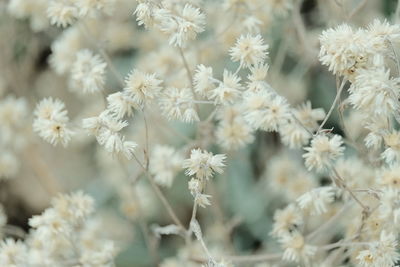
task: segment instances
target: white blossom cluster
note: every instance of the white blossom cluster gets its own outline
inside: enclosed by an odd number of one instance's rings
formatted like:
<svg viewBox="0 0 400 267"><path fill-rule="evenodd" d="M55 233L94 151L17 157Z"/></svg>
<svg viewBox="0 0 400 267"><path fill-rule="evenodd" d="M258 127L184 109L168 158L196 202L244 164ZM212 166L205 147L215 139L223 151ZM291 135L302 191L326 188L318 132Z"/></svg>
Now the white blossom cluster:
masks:
<svg viewBox="0 0 400 267"><path fill-rule="evenodd" d="M94 200L89 196L79 191L75 193L60 195L52 200L52 206L44 211L41 215L36 215L29 219L29 224L32 228L23 241L10 238L5 238L0 244L0 264L3 266L69 266L73 265L94 266L114 266L113 260L117 250L111 240L107 240L98 234L98 224L94 223L97 218L91 216L94 210ZM2 217L2 228L5 224Z"/></svg>
<svg viewBox="0 0 400 267"><path fill-rule="evenodd" d="M395 12L384 17L372 1L219 0L11 0L0 6L0 55L5 57L0 64L0 124L0 202L0 262L0 266L30 267L65 266L103 267L124 264L131 266L192 267L269 266L343 266L388 267L399 265L400 175L400 0ZM112 227L103 227L94 212L94 198L81 192L55 195L77 188L96 194L101 214L111 220ZM13 210L21 202L31 210L30 219L21 223ZM111 239L114 233L122 245L118 250ZM119 227L117 220L122 220L129 226Z"/></svg>

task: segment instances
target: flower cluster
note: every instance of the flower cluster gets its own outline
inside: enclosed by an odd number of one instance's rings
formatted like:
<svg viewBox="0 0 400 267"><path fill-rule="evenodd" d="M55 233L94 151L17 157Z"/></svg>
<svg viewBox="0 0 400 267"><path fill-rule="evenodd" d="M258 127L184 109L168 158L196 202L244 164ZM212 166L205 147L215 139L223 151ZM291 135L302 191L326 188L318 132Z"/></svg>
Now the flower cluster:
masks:
<svg viewBox="0 0 400 267"><path fill-rule="evenodd" d="M64 266L72 263L88 266L113 266L113 261L116 251L112 241L106 239L101 235L95 234L99 229L95 229L96 225L92 223L99 220L92 216L94 209L94 199L80 191L65 195L61 195L53 199L51 207L47 209L40 215L33 216L28 222L32 229L24 241L7 238L0 243L0 262L2 266Z"/></svg>
<svg viewBox="0 0 400 267"><path fill-rule="evenodd" d="M382 16L376 6L368 2L269 0L230 0L218 1L184 0L12 0L0 5L0 49L2 57L0 79L0 266L34 267L39 266L117 266L125 264L136 266L253 266L345 266L392 267L400 261L398 238L400 233L400 63L398 55L400 43L400 25L395 15ZM77 188L93 193L102 216L110 220L111 227L104 227L94 215L94 198L81 192L55 195ZM122 252L120 259L113 241L115 235ZM167 234L182 238L183 242L175 242L175 238L163 239ZM135 240L130 244L132 232Z"/></svg>

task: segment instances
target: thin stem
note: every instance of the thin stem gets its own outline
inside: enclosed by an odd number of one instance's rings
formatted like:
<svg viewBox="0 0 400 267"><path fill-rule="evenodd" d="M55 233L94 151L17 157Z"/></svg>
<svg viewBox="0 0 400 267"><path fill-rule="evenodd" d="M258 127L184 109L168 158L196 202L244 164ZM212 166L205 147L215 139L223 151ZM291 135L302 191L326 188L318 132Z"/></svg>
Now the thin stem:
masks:
<svg viewBox="0 0 400 267"><path fill-rule="evenodd" d="M313 136L313 133L299 120L295 114L291 112L291 114L295 121L305 130L312 136Z"/></svg>
<svg viewBox="0 0 400 267"><path fill-rule="evenodd" d="M185 67L189 82L190 82L190 86L194 99L197 100L197 96L195 91L193 87L193 77L187 61L182 48L180 46L179 49L178 49L183 62L184 66ZM195 108L197 113L199 113L199 106L196 102L195 104Z"/></svg>
<svg viewBox="0 0 400 267"><path fill-rule="evenodd" d="M148 125L146 117L144 110L142 110L144 123L145 125L145 149L144 154L146 162L146 165L145 165L147 172L149 168L149 142Z"/></svg>
<svg viewBox="0 0 400 267"><path fill-rule="evenodd" d="M350 188L348 188L344 181L344 180L337 171L335 167L333 166L332 165L332 169L336 177L336 181L344 190L348 192L353 199L361 206L364 211L368 211L369 209L368 207L364 205L352 191Z"/></svg>
<svg viewBox="0 0 400 267"><path fill-rule="evenodd" d="M180 227L183 231L186 231L183 225L177 216L172 207L160 189L155 183L152 176L151 175L145 167L138 159L133 153L133 156L135 160L139 165L144 170L146 178L148 179L152 188L156 194L157 196L161 201L163 205L166 209L169 215L176 225Z"/></svg>
<svg viewBox="0 0 400 267"><path fill-rule="evenodd" d="M325 117L323 121L319 127L316 133L317 135L323 128L323 127L329 118L333 111L340 97L341 93L343 90L344 86L346 82L345 78L343 78L341 84L341 85L331 106L329 111Z"/></svg>
<svg viewBox="0 0 400 267"><path fill-rule="evenodd" d="M393 44L389 38L386 39L390 46L393 53L394 60L396 63L397 72L400 77L400 64L399 59L397 55L396 51Z"/></svg>
<svg viewBox="0 0 400 267"><path fill-rule="evenodd" d="M175 213L173 209L168 201L160 189L155 183L152 177L146 172L146 176L148 179L152 187L156 194L163 204L171 218L177 226L179 226L182 230L186 230L185 229L183 225Z"/></svg>

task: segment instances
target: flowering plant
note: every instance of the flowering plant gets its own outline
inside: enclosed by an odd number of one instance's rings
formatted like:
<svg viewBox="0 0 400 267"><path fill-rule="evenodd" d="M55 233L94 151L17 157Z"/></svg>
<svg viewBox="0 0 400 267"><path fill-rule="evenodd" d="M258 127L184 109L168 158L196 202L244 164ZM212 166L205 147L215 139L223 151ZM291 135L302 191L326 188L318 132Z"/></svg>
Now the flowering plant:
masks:
<svg viewBox="0 0 400 267"><path fill-rule="evenodd" d="M0 4L0 68L0 238L0 266L32 267L39 266L163 266L258 266L362 266L381 267L398 266L400 259L398 248L400 211L400 60L397 53L400 43L400 0L395 11L385 10L379 5L390 1L349 0L344 1L288 0L11 0Z"/></svg>

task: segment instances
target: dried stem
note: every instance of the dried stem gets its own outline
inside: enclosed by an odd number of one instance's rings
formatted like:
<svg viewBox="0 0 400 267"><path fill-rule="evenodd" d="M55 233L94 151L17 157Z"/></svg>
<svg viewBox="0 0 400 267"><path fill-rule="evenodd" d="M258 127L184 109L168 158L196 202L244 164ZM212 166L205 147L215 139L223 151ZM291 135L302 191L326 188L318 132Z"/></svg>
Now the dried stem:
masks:
<svg viewBox="0 0 400 267"><path fill-rule="evenodd" d="M336 97L335 98L329 110L329 111L325 117L323 121L320 125L316 133L317 135L323 128L323 127L329 118L333 111L336 106L337 103L343 90L344 86L346 82L346 79L344 78L343 77L340 88L337 91Z"/></svg>

